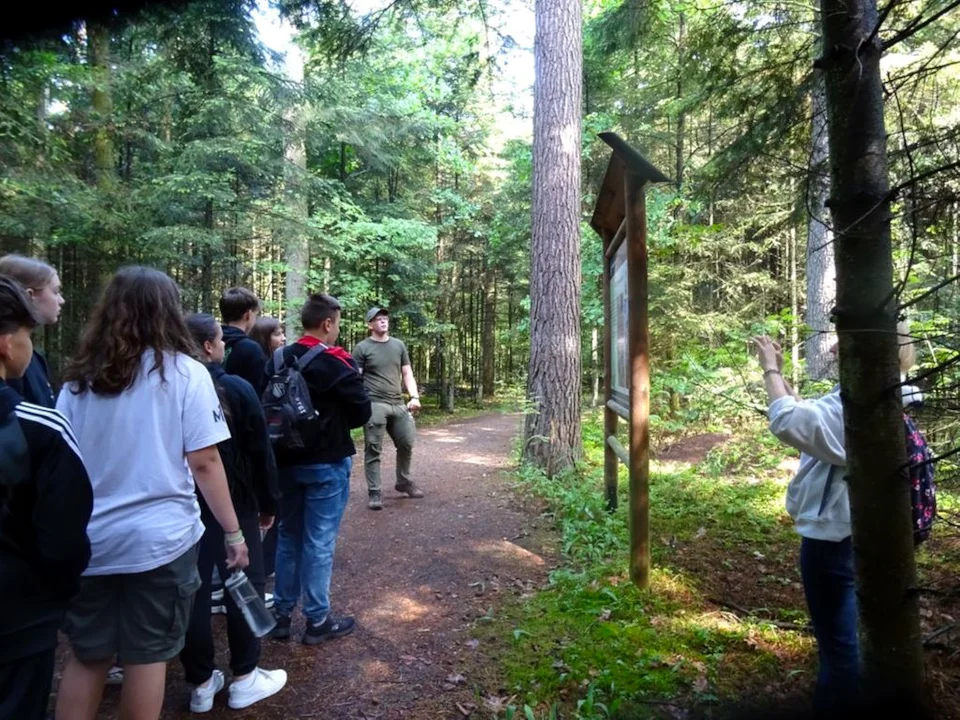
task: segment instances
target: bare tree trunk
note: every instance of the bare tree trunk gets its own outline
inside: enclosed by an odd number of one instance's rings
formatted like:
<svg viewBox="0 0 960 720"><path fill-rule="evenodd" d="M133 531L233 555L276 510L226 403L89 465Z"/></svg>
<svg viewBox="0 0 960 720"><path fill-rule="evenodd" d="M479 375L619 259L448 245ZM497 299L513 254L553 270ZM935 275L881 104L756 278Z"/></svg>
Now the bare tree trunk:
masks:
<svg viewBox="0 0 960 720"><path fill-rule="evenodd" d="M681 110L677 114L675 145L675 178L676 186L678 193L682 190L685 165L685 154L684 143L686 127L685 111ZM677 71L675 97L678 103L683 99L683 85L682 81L684 60L685 26L685 15L680 12L678 20L677 47Z"/></svg>
<svg viewBox="0 0 960 720"><path fill-rule="evenodd" d="M599 351L598 347L599 343L598 338L599 332L598 327L593 326L591 336L591 352L592 374L592 388L591 407L596 408L599 402L599 390L601 369L600 368Z"/></svg>
<svg viewBox="0 0 960 720"><path fill-rule="evenodd" d="M496 340L496 320L497 296L496 275L492 264L488 263L484 275L484 302L481 347L482 361L482 397L491 399L495 394L497 341Z"/></svg>
<svg viewBox="0 0 960 720"><path fill-rule="evenodd" d="M807 199L809 215L808 220L806 263L807 290L806 295L806 323L812 332L805 344L806 367L808 376L813 379L824 379L829 375L834 363L829 350L834 341L831 331L830 312L836 299L836 276L833 233L828 223L828 213L825 206L830 191L829 170L829 136L824 78L823 73L817 69L812 97L813 116L810 161L808 177Z"/></svg>
<svg viewBox="0 0 960 720"><path fill-rule="evenodd" d="M114 186L114 149L108 126L112 113L112 104L109 86L110 82L109 54L110 48L110 34L107 26L97 22L91 22L87 24L88 44L88 60L93 82L91 93L91 102L96 119L96 126L93 142L95 182L100 189L107 190Z"/></svg>
<svg viewBox="0 0 960 720"><path fill-rule="evenodd" d="M581 455L580 260L579 254L581 105L582 101L582 8L579 0L536 0L536 14L531 265L530 355L528 395L533 410L526 418L524 456L551 475L571 465Z"/></svg>
<svg viewBox="0 0 960 720"><path fill-rule="evenodd" d="M795 388L799 381L799 362L800 358L799 321L798 255L797 228L792 222L788 233L789 253L789 267L791 310L791 382Z"/></svg>
<svg viewBox="0 0 960 720"><path fill-rule="evenodd" d="M294 339L302 330L299 314L299 310L306 298L309 267L309 241L299 221L305 222L307 218L306 194L303 187L303 180L306 176L305 119L304 101L301 96L288 111L288 134L285 147L285 192L288 206L292 210L293 222L287 224L284 241L287 266L285 293L287 336ZM288 53L287 69L291 80L301 86L304 79L304 65L302 53L292 48Z"/></svg>
<svg viewBox="0 0 960 720"><path fill-rule="evenodd" d="M896 298L894 294L890 222L890 190L887 165L882 82L880 72L881 41L876 31L878 16L875 0L821 0L824 56L821 61L826 79L832 193L829 204L836 232L837 304L836 321L840 347L840 380L843 400L847 458L846 477L850 497L861 628L862 667L865 675L864 698L888 709L898 702L913 704L921 698L923 667L910 504L899 380Z"/></svg>

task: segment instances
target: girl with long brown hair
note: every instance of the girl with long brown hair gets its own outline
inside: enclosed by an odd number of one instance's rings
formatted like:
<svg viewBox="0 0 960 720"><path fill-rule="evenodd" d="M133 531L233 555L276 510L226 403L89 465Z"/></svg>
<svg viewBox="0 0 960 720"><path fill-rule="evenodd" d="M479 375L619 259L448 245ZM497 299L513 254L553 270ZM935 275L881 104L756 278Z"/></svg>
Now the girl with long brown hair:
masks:
<svg viewBox="0 0 960 720"><path fill-rule="evenodd" d="M59 687L56 716L60 720L95 720L108 669L116 655L125 668L119 716L129 720L158 720L162 708L167 662L182 650L192 599L201 582L197 570L198 544L204 532L196 493L198 489L224 532L227 567L246 568L248 552L231 499L217 444L230 437L218 396L206 368L192 357L196 349L183 319L178 288L165 273L142 267L127 267L115 274L94 310L75 356L68 366L56 407L71 421L93 486L94 508L88 528L92 556L64 625L73 650Z"/></svg>
<svg viewBox="0 0 960 720"><path fill-rule="evenodd" d="M262 597L266 580L260 534L273 525L280 496L276 465L258 392L243 377L228 374L222 365L225 353L224 334L220 324L209 314L193 314L185 320L198 350L198 358L207 368L218 392L232 437L218 445L240 525L248 542L250 563L245 573ZM225 686L224 673L215 667L215 650L211 626L212 573L215 565L222 579L228 578L223 541L223 530L201 497L201 516L205 529L199 551L198 568L202 583L194 602L184 648L180 655L187 681L192 687L189 709L194 712L205 712L212 709L215 695ZM261 646L228 593L224 593L232 679L228 693L228 705L234 709L244 708L278 693L286 683L286 671L260 669Z"/></svg>
<svg viewBox="0 0 960 720"><path fill-rule="evenodd" d="M261 317L256 322L254 326L249 333L249 337L258 343L263 349L268 359L272 357L277 348L284 346L286 344L286 340L283 326L278 319L271 317Z"/></svg>

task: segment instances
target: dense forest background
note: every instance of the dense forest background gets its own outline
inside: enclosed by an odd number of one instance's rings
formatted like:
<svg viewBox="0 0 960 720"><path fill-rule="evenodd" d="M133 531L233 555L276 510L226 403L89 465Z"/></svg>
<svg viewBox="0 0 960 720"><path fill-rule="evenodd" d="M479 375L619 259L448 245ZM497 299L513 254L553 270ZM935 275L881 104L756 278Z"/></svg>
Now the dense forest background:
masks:
<svg viewBox="0 0 960 720"><path fill-rule="evenodd" d="M67 301L61 323L45 330L41 342L57 371L68 356L105 276L127 262L163 267L181 283L188 309L212 310L223 287L248 284L264 299L267 313L287 318L291 282L337 294L345 304L344 345L363 336L362 311L376 301L391 305L397 331L412 347L417 378L446 406L522 386L527 367L531 157L529 86L505 82L517 71L504 58L528 51L533 29L518 29L516 17L532 19L530 3L397 2L357 9L338 2L285 0L261 8L244 0L198 0L70 24L40 36L5 41L0 50L0 248L45 257L60 269ZM756 413L759 386L746 375L746 337L759 330L773 331L786 345L797 381L803 379L803 362L830 322L807 322L807 267L829 250L829 215L824 209L824 118L813 71L818 42L816 6L783 0L710 3L669 0L603 1L585 5L583 158L584 219L588 216L609 154L595 133L613 129L630 141L674 181L650 193L651 301L654 429L680 430L691 421ZM921 382L942 421L932 431L944 447L952 440L958 381L952 374L959 296L950 280L960 272L958 19L935 3L892 3L885 16L891 37L884 60L897 274L902 300L922 349ZM602 361L599 239L582 225L584 392L596 399ZM290 22L301 61L294 71L261 42L253 16L265 10Z"/></svg>
<svg viewBox="0 0 960 720"><path fill-rule="evenodd" d="M367 334L362 313L374 303L391 307L394 333L406 340L428 403L447 411L497 398L522 403L528 420L521 456L566 422L564 473L520 463L515 475L558 536L563 562L544 587L479 618L503 675L495 689L524 698L524 717L556 717L555 708L576 706L576 718L606 718L620 699L673 709L676 696L705 704L746 692L762 698L808 685L815 652L807 632L794 533L782 505L792 459L765 427L766 396L747 339L768 332L784 346L790 380L807 396L833 387L834 234L840 234L841 262L868 247L885 251L887 219L892 233L895 303L917 346L919 364L906 377L926 395L918 420L937 457L940 520L932 540L916 552L905 534L900 570L878 549L870 578L900 605L916 651L908 664L890 652L892 673L919 678L922 645L930 692L960 717L956 579L960 528L960 76L960 0L892 0L847 4L826 18L878 15L873 35L854 47L822 47L820 6L805 0L585 0L582 59L569 38L579 36L580 4L542 0L536 10L570 22L541 23L537 58L566 56L534 79L533 0L178 0L76 19L36 35L0 38L0 250L43 257L59 269L67 302L60 322L35 333L57 379L108 276L121 265L140 262L166 270L181 284L186 310L215 311L220 291L235 284L252 287L295 338L298 302L309 290L333 293L345 305L341 343L349 347ZM652 592L634 588L623 571L630 546L625 469L621 468L621 507L607 513L602 494L606 436L598 411L580 413L577 376L586 406L600 404L603 366L602 242L587 225L611 151L596 134L616 131L671 180L647 189L650 308L650 434L656 461L650 489ZM857 187L829 188L844 155L827 133L862 120L837 98L840 57L880 61L885 122L890 193L859 191L873 207L847 227L832 227L831 210L856 206ZM533 103L560 127L552 147L574 158L576 133L563 133L582 119L582 160L546 173L541 159L549 131L533 135ZM581 197L578 258L575 220L543 201L545 185L576 177L562 197ZM849 421L851 378L883 374L866 351L845 369ZM848 267L840 278L863 299L885 293ZM537 397L537 373L567 380ZM881 482L860 487L861 496L889 500ZM285 44L267 35L264 18L285 29ZM886 192L884 163L876 158L869 170ZM891 536L880 513L873 537ZM574 113L582 60L582 113ZM487 704L511 711L514 695ZM569 398L566 417L549 414Z"/></svg>

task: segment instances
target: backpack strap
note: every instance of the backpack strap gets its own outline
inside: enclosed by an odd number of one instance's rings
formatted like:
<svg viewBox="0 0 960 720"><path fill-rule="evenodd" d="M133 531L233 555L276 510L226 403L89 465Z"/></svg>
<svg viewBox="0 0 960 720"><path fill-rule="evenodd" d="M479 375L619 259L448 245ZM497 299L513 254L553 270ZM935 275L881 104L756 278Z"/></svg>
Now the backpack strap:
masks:
<svg viewBox="0 0 960 720"><path fill-rule="evenodd" d="M278 373L285 364L283 353L285 347L281 346L276 349L273 355L273 369L274 373Z"/></svg>
<svg viewBox="0 0 960 720"><path fill-rule="evenodd" d="M822 515L827 501L832 484L835 471L837 466L831 464L830 467L824 489L818 513L818 517Z"/></svg>
<svg viewBox="0 0 960 720"><path fill-rule="evenodd" d="M297 362L298 369L302 372L314 359L329 348L324 343L319 343L312 348L300 358Z"/></svg>

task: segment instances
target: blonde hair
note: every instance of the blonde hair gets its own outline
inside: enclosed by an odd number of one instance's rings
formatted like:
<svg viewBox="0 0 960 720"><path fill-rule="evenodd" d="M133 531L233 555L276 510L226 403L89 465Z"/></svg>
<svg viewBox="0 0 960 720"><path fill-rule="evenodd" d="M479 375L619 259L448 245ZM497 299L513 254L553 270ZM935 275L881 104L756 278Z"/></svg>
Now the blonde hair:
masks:
<svg viewBox="0 0 960 720"><path fill-rule="evenodd" d="M910 333L910 324L905 320L900 320L897 325L898 352L901 372L905 373L916 365L916 353L915 344Z"/></svg>
<svg viewBox="0 0 960 720"><path fill-rule="evenodd" d="M38 291L47 286L56 274L56 270L50 265L42 261L16 254L9 254L0 258L0 274L5 275L17 281L23 288Z"/></svg>

